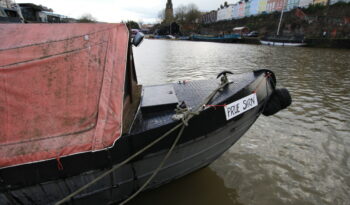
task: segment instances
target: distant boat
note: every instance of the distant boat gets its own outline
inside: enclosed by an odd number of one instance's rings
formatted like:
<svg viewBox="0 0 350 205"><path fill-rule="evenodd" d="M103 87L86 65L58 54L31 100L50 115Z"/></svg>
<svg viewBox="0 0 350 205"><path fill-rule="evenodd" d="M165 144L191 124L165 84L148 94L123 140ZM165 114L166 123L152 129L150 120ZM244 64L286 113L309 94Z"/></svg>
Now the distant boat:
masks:
<svg viewBox="0 0 350 205"><path fill-rule="evenodd" d="M172 35L167 35L166 34L165 39L177 39Z"/></svg>
<svg viewBox="0 0 350 205"><path fill-rule="evenodd" d="M259 41L262 45L279 46L294 46L296 47L305 46L307 45L304 40L304 37L302 36L270 36L263 38Z"/></svg>
<svg viewBox="0 0 350 205"><path fill-rule="evenodd" d="M297 47L304 46L308 45L304 42L304 36L295 36L297 35L290 36L286 36L280 35L280 30L282 19L283 19L284 9L282 8L277 31L275 36L267 36L261 39L260 42L262 45L281 46L292 46ZM284 2L283 0L283 4L284 6Z"/></svg>
<svg viewBox="0 0 350 205"><path fill-rule="evenodd" d="M190 39L190 40L197 41L217 42L228 43L233 43L238 41L242 37L238 34L228 34L224 35L211 35L213 36L205 35L192 35Z"/></svg>
<svg viewBox="0 0 350 205"><path fill-rule="evenodd" d="M177 39L172 35L157 35L153 37L155 38L153 39L170 39L172 40Z"/></svg>
<svg viewBox="0 0 350 205"><path fill-rule="evenodd" d="M188 36L181 36L177 39L182 40L190 40L190 37Z"/></svg>

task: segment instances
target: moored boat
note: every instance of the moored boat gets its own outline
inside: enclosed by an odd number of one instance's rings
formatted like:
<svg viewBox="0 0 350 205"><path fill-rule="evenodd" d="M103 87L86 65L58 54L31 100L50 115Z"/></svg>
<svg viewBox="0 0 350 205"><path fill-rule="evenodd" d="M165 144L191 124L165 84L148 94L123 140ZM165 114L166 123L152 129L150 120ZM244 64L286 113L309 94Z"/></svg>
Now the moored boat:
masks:
<svg viewBox="0 0 350 205"><path fill-rule="evenodd" d="M194 35L190 36L190 40L197 41L217 42L226 43L232 43L237 42L240 38L241 40L241 35L237 34L225 34L223 35Z"/></svg>
<svg viewBox="0 0 350 205"><path fill-rule="evenodd" d="M304 36L302 35L282 35L280 34L281 26L282 21L284 12L285 11L284 7L282 7L278 25L276 34L274 35L268 35L261 39L260 42L262 45L279 46L289 46L296 47L305 46L307 45L305 41L304 40ZM284 0L282 4L283 5L285 5Z"/></svg>
<svg viewBox="0 0 350 205"><path fill-rule="evenodd" d="M276 78L273 72L268 70L261 70L232 75L228 72L223 72L215 79L141 87L137 82L133 58L132 49L127 28L121 24L60 24L56 25L32 24L18 25L3 25L0 33L0 88L0 204L60 204L64 203L85 204L106 204L123 200L131 196L152 177L144 190L154 188L194 171L211 163L236 142L249 128L261 114L271 115L289 106L291 102L288 90L276 88ZM151 142L155 144L146 149ZM140 38L136 34L134 41Z"/></svg>
<svg viewBox="0 0 350 205"><path fill-rule="evenodd" d="M190 40L190 36L181 36L177 38L180 40Z"/></svg>
<svg viewBox="0 0 350 205"><path fill-rule="evenodd" d="M6 8L0 6L0 23L22 23L22 21L19 14L18 13L16 9Z"/></svg>
<svg viewBox="0 0 350 205"><path fill-rule="evenodd" d="M305 41L303 36L268 36L261 39L260 42L262 45L279 46L292 46L296 47L305 46L307 45Z"/></svg>

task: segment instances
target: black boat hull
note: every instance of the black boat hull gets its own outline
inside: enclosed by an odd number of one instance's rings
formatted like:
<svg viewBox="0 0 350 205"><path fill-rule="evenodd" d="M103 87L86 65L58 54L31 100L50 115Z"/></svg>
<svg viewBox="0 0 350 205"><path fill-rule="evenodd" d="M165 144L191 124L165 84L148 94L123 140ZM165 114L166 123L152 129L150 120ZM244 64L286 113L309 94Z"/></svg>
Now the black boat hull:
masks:
<svg viewBox="0 0 350 205"><path fill-rule="evenodd" d="M239 35L229 34L228 35L214 36L201 36L195 35L190 37L190 40L195 41L213 42L224 43L234 43L238 42L241 38Z"/></svg>
<svg viewBox="0 0 350 205"><path fill-rule="evenodd" d="M252 113L249 123L247 121L242 125L230 124L207 135L199 137L199 138L176 147L172 155L156 177L146 189L152 189L176 179L210 164L229 148L244 134L257 118L260 113ZM152 173L166 153L166 150L146 156L141 160L124 166L119 170L113 172L113 176L107 177L97 184L88 189L88 193L82 194L72 200L76 204L107 204L111 202L117 202L125 198L134 192L136 188L142 185ZM104 171L94 171L92 172L66 179L63 181L55 181L44 184L26 188L26 190L18 190L11 193L12 197L16 203L20 201L24 204L46 204L54 202L64 197L81 186L92 180ZM12 204L3 195L2 197L1 204ZM49 195L44 189L51 192ZM56 193L54 197L52 193ZM129 175L124 173L130 173Z"/></svg>
<svg viewBox="0 0 350 205"><path fill-rule="evenodd" d="M251 122L246 122L246 124L239 129L232 132L236 125L231 124L205 136L177 147L168 161L148 187L145 189L153 189L197 170L208 165L218 158L238 140L248 129L254 122L256 118L252 118ZM107 179L104 187L95 187L94 190L101 190L100 192L74 200L74 204L107 204L112 201L117 202L125 198L130 195L148 179L160 162L166 153L166 150L154 154L134 163L129 168L129 172L133 167L135 175L121 181L118 181L120 187L111 187ZM83 185L87 181L81 180L79 184ZM124 167L124 171L128 171ZM116 171L115 175L118 175ZM90 180L94 178L91 177Z"/></svg>
<svg viewBox="0 0 350 205"><path fill-rule="evenodd" d="M140 112L129 135L124 136L110 149L94 153L81 154L62 158L63 170L57 170L57 161L53 160L4 169L0 170L1 182L0 204L53 204L94 179L116 164L120 162L146 145L164 133L178 123L168 119L173 112L165 111L155 117L151 113L141 116ZM274 76L266 79L266 71L260 71L252 73L240 82L232 85L212 102L216 104L228 104L248 95L253 92L257 94L259 103L256 107L230 120L226 120L223 107L210 107L201 114L189 122L179 143L166 163L152 182L148 185L147 189L154 188L185 175L211 163L234 144L249 128L261 114L268 100L274 89ZM176 137L176 132L171 135L129 163L107 176L78 195L71 200L74 204L106 204L123 200L136 191L148 178L159 164ZM198 90L199 85L203 87L206 83L198 84L194 83L187 85L174 85L180 101L195 94L190 92L191 86ZM207 87L202 89L202 94L197 96L205 95L206 88L214 86L209 83ZM156 121L161 125L153 127Z"/></svg>
<svg viewBox="0 0 350 205"><path fill-rule="evenodd" d="M193 41L210 42L221 43L236 43L240 40L236 38L231 38L233 39L190 39Z"/></svg>

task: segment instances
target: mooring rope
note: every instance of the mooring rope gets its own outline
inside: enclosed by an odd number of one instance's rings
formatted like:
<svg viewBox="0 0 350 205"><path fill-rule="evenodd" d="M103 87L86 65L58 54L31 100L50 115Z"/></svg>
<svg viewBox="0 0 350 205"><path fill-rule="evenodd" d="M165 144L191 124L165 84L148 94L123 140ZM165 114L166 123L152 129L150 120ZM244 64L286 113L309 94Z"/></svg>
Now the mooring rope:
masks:
<svg viewBox="0 0 350 205"><path fill-rule="evenodd" d="M183 117L179 124L178 124L160 137L155 140L137 152L99 176L87 184L70 194L61 200L55 203L55 205L60 205L70 200L74 197L106 176L132 160L133 159L157 143L182 126L181 130L180 130L178 135L175 140L168 152L160 164L150 177L136 192L121 203L121 204L125 204L139 194L151 181L155 177L162 167L167 159L170 155L175 147L181 136L185 127L186 127L189 120L196 115L198 115L202 112L205 107L205 105L209 103L216 94L217 92L221 90L231 82L226 82L222 84L216 89L205 99L203 103L199 105L195 111L193 112L189 110L183 113Z"/></svg>
<svg viewBox="0 0 350 205"><path fill-rule="evenodd" d="M181 129L174 142L164 158L157 168L153 173L151 177L149 177L147 181L132 195L122 202L121 201L120 205L124 205L125 204L131 200L139 194L152 180L158 173L163 166L165 162L168 158L172 152L179 140L182 134L185 127L185 125L182 125Z"/></svg>
<svg viewBox="0 0 350 205"><path fill-rule="evenodd" d="M60 205L68 201L73 197L79 194L79 193L83 191L103 178L114 171L118 169L145 151L151 147L155 144L163 139L171 133L180 127L182 124L180 123L173 128L171 129L160 137L155 140L137 152L122 162L116 165L109 170L97 177L93 180L87 184L75 191L56 203L55 205Z"/></svg>

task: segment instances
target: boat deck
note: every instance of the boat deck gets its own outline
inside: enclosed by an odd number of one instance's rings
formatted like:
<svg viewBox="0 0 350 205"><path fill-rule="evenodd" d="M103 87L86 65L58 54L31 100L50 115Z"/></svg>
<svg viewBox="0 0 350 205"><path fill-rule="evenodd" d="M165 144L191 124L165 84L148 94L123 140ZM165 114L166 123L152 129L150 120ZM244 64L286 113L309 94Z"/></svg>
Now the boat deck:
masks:
<svg viewBox="0 0 350 205"><path fill-rule="evenodd" d="M212 79L208 80L204 80L189 82L181 83L177 83L171 84L175 92L178 102L185 102L186 106L194 110L203 103L210 93L216 89L219 85L221 79ZM168 109L163 109L159 111L146 112L141 109L140 108L137 114L133 125L131 129L131 134L135 134L160 127L169 124L176 122L171 118L175 113L174 108L175 110L176 106L170 107L169 105ZM255 77L253 72L247 73L229 76L229 80L232 82L229 86L230 89L224 89L220 94L215 96L211 104L216 105L221 103L226 100L245 87L255 80ZM149 89L158 89L163 86L170 86L169 85L160 85L146 87ZM162 96L152 96L161 100ZM166 96L167 92L163 94Z"/></svg>

